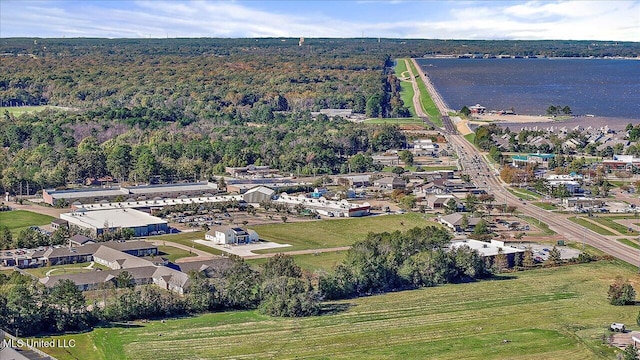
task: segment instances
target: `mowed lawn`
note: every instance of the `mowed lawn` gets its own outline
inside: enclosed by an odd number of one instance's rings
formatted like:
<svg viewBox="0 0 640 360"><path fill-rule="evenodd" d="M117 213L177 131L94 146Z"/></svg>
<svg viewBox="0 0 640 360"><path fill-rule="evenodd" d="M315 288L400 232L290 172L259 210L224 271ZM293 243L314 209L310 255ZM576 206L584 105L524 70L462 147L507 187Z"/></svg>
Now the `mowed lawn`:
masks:
<svg viewBox="0 0 640 360"><path fill-rule="evenodd" d="M8 227L11 231L13 236L17 236L22 230L27 228L30 226L36 226L49 224L54 218L50 216L23 210L14 210L10 211L0 212L0 225Z"/></svg>
<svg viewBox="0 0 640 360"><path fill-rule="evenodd" d="M364 239L369 232L391 232L396 230L405 231L414 227L424 227L430 225L440 225L423 217L423 215L412 213L398 215L388 215L370 216L359 218L326 220L311 222L260 225L251 227L259 234L260 239L279 243L292 245L291 247L257 251L255 253L263 253L339 247L352 245L356 241Z"/></svg>
<svg viewBox="0 0 640 360"><path fill-rule="evenodd" d="M52 106L44 105L42 106L31 106L9 107L0 107L0 114L4 114L5 111L7 111L11 114L15 116L19 116L25 113L32 112L36 112L44 110Z"/></svg>
<svg viewBox="0 0 640 360"><path fill-rule="evenodd" d="M254 311L216 313L187 318L136 323L132 328L100 328L88 333L60 337L76 340L77 348L57 349L51 354L60 359L245 359L541 359L588 359L615 358L614 350L602 345L601 338L610 322L622 322L633 330L639 329L635 322L638 308L633 306L617 307L609 305L606 299L608 287L617 275L630 279L636 287L640 281L633 267L615 262L602 262L515 273L490 281L448 285L336 302L324 306L337 311L320 316L294 319L263 316Z"/></svg>
<svg viewBox="0 0 640 360"><path fill-rule="evenodd" d="M417 81L419 92L420 90L420 101L424 112L429 116L429 120L435 125L441 128L443 125L440 113L437 107L431 97L427 89L425 84L422 79L419 75L418 71L410 60L409 64L415 77L415 81Z"/></svg>

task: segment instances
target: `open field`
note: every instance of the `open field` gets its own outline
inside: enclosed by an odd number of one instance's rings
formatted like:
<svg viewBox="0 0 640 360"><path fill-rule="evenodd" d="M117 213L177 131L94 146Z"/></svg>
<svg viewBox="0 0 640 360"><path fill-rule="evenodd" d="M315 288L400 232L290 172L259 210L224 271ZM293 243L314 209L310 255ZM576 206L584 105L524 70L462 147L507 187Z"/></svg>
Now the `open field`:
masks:
<svg viewBox="0 0 640 360"><path fill-rule="evenodd" d="M49 224L54 218L50 216L23 210L14 210L12 211L0 212L0 224L8 227L15 238L18 234L23 230L31 226L36 226Z"/></svg>
<svg viewBox="0 0 640 360"><path fill-rule="evenodd" d="M205 235L205 231L197 231L195 232L185 232L178 234L170 234L150 237L146 240L160 241L165 240L168 242L173 242L177 243L197 249L215 255L221 255L223 252L214 248L193 242L193 240L203 240Z"/></svg>
<svg viewBox="0 0 640 360"><path fill-rule="evenodd" d="M342 263L346 255L346 251L338 251L334 252L326 252L314 254L294 255L292 256L297 264L302 268L310 271L321 270L329 272L338 264ZM260 258L258 259L247 259L246 262L253 265L260 265L266 263L267 258Z"/></svg>
<svg viewBox="0 0 640 360"><path fill-rule="evenodd" d="M351 245L356 241L364 239L369 232L378 232L399 230L404 231L414 227L422 227L430 225L441 226L433 221L426 220L422 215L412 213L398 215L391 215L369 216L361 218L344 219L299 223L261 225L252 227L262 239L279 243L293 245L286 248L286 251L339 247ZM269 250L254 251L258 253L283 252L282 248Z"/></svg>
<svg viewBox="0 0 640 360"><path fill-rule="evenodd" d="M610 231L599 226L583 218L577 217L570 217L567 219L573 222L597 233L601 235L609 236L612 235L616 235Z"/></svg>
<svg viewBox="0 0 640 360"><path fill-rule="evenodd" d="M373 125L382 124L408 125L425 126L425 123L419 118L371 118L364 121L363 123L368 124L375 124Z"/></svg>
<svg viewBox="0 0 640 360"><path fill-rule="evenodd" d="M418 88L420 92L420 102L424 112L428 115L429 119L432 123L438 127L443 127L443 125L440 113L437 107L431 97L421 77L417 74L420 74L414 65L410 60L409 64L415 77L414 81L417 81Z"/></svg>
<svg viewBox="0 0 640 360"><path fill-rule="evenodd" d="M52 106L44 105L42 106L32 106L10 107L0 107L0 114L4 114L5 111L7 111L11 114L15 116L19 116L25 113L41 111L47 108L49 108Z"/></svg>
<svg viewBox="0 0 640 360"><path fill-rule="evenodd" d="M59 275L81 273L90 272L95 271L95 269L107 270L108 267L95 263L94 264L91 269L84 269L90 265L90 261L85 263L70 264L64 265L50 266L34 268L25 269L25 271L39 278L45 277L47 272L52 271L50 275Z"/></svg>
<svg viewBox="0 0 640 360"><path fill-rule="evenodd" d="M52 354L61 360L74 358L93 359L258 359L306 358L321 359L554 359L598 359L615 357L613 349L602 345L601 337L610 322L623 322L633 329L638 310L635 306L617 307L609 305L606 299L606 290L617 275L630 279L637 286L639 279L633 267L615 262L603 262L534 270L506 275L493 281L449 285L342 301L324 305L331 313L315 317L294 319L266 317L254 311L215 313L188 318L134 323L131 327L100 328L88 333L70 335L58 338L76 339L77 348L54 349Z"/></svg>

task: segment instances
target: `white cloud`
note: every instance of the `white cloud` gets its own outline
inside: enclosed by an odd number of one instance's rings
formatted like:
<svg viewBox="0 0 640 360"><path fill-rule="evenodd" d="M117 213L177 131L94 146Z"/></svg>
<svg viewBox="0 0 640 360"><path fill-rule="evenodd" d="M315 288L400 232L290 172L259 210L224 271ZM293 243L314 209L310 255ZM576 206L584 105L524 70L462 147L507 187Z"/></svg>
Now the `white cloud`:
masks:
<svg viewBox="0 0 640 360"><path fill-rule="evenodd" d="M390 1L408 9L404 18L391 18L383 22L369 22L355 14L343 15L338 2L327 2L327 7L321 11L305 12L302 5L288 8L281 6L276 10L258 10L251 2L245 3L221 1L153 1L147 0L131 2L128 9L103 7L97 2L85 2L73 7L57 2L23 2L3 0L0 4L0 36L34 36L57 37L65 36L130 37L263 37L358 37L364 32L366 36L425 38L492 39L574 39L640 41L640 1L531 1L515 4L511 2L498 3L458 1L444 3L451 8L448 17L432 17L429 8L442 5L434 3ZM376 5L367 4L368 9Z"/></svg>

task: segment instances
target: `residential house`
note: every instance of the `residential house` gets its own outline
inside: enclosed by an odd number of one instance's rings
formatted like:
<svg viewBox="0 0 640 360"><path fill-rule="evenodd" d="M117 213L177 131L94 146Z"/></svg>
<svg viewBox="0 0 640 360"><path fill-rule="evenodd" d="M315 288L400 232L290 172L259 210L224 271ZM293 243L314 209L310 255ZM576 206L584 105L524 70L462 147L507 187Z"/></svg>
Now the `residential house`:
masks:
<svg viewBox="0 0 640 360"><path fill-rule="evenodd" d="M440 218L439 222L444 225L456 232L472 231L482 218L473 217L460 213L454 213L452 214L446 215ZM467 227L463 229L463 225L465 216L467 217Z"/></svg>
<svg viewBox="0 0 640 360"><path fill-rule="evenodd" d="M211 241L217 244L237 244L255 242L259 241L259 236L255 231L251 230L245 230L241 228L235 227L226 226L222 226L209 230L205 235L205 240Z"/></svg>

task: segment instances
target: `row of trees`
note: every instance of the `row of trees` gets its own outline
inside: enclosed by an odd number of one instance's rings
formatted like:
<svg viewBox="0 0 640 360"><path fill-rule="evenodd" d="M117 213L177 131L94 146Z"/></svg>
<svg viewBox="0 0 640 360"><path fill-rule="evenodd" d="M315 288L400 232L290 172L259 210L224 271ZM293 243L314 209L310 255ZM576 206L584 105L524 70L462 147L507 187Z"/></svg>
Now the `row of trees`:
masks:
<svg viewBox="0 0 640 360"><path fill-rule="evenodd" d="M86 330L101 321L121 321L172 316L230 309L258 309L263 313L273 316L309 316L319 313L321 296L315 286L311 275L303 271L289 256L277 255L268 261L258 272L241 260L233 258L229 267L217 274L190 273L189 292L183 297L151 285L134 288L132 275L124 271L112 282L105 283L95 291L96 299L92 306L87 306L86 297L71 280L61 280L50 289L28 277L15 272L9 277L0 273L0 286L3 290L0 294L0 327L20 336L27 336L44 333Z"/></svg>
<svg viewBox="0 0 640 360"><path fill-rule="evenodd" d="M485 262L477 252L465 247L454 250L446 250L451 239L450 233L442 228L430 226L423 228L414 228L404 233L398 231L390 233L369 234L365 240L356 242L348 252L345 261L336 267L334 272L321 277L319 283L320 292L328 299L340 299L377 293L422 287L434 286L440 284L478 279L491 274Z"/></svg>

